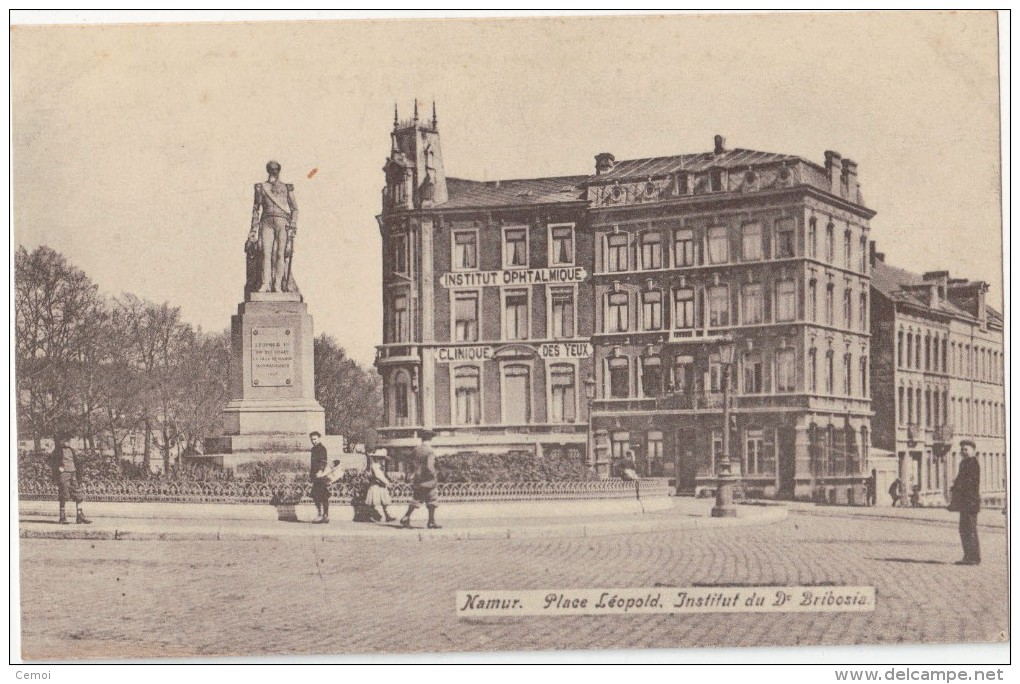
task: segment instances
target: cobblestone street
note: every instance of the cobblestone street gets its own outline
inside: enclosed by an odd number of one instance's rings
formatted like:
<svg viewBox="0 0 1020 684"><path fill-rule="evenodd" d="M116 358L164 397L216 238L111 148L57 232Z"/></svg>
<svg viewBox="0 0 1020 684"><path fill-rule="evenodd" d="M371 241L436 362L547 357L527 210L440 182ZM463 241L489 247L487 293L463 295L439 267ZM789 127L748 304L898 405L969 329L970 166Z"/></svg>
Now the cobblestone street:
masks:
<svg viewBox="0 0 1020 684"><path fill-rule="evenodd" d="M1006 640L1007 577L1004 529L981 528L984 564L978 567L954 566L961 553L956 526L889 519L867 520L793 512L787 522L765 526L693 530L586 538L458 541L364 540L323 543L320 539L269 541L151 541L21 540L22 644L24 658L139 657L477 651L823 644L880 644ZM457 618L454 592L469 589L536 589L721 585L875 585L879 595L874 613L647 615L584 617Z"/></svg>

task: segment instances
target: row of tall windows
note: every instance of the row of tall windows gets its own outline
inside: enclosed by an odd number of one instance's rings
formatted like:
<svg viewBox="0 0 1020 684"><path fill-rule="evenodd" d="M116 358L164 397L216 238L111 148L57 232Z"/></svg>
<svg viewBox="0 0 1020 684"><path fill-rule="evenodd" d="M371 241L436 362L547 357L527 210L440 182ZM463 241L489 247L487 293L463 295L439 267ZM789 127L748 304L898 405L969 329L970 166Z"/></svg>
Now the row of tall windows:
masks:
<svg viewBox="0 0 1020 684"><path fill-rule="evenodd" d="M899 330L897 334L897 366L904 368L946 373L948 367L950 352L949 343L947 337L927 332L923 335L919 332Z"/></svg>
<svg viewBox="0 0 1020 684"><path fill-rule="evenodd" d="M529 229L524 226L504 228L502 234L502 268L526 268L533 262L530 250ZM549 225L549 233L547 263L551 266L574 264L576 256L573 224ZM452 270L457 271L475 270L479 268L479 257L478 232L474 230L461 230L452 232Z"/></svg>
<svg viewBox="0 0 1020 684"><path fill-rule="evenodd" d="M836 285L830 281L824 288L824 296L823 309L819 310L819 281L815 278L811 278L808 282L807 310L806 316L809 320L834 327L840 326L845 329L850 330L857 329L861 331L868 331L868 296L866 291L860 292L857 299L855 317L853 289L848 287L843 290L841 297L841 307L838 320L836 312Z"/></svg>
<svg viewBox="0 0 1020 684"><path fill-rule="evenodd" d="M948 336L935 333L900 329L897 333L896 350L897 365L901 368L947 373L955 376L992 383L1002 383L1004 372L1002 353L997 349L949 341Z"/></svg>
<svg viewBox="0 0 1020 684"><path fill-rule="evenodd" d="M854 430L832 426L820 427L813 424L809 427L809 449L812 475L823 477L840 476L860 474L861 464L866 460L869 435L867 428L862 426L859 434Z"/></svg>
<svg viewBox="0 0 1020 684"><path fill-rule="evenodd" d="M626 291L608 292L604 299L604 332L626 332L636 330L652 331L670 327L674 329L688 329L697 327L699 322L708 327L721 327L737 324L737 317L731 314L730 288L727 284L705 288L702 307L698 306L696 292L693 287L683 287L672 290L672 321L666 321L664 314L666 293L659 290L642 291L636 295L638 316L632 316L632 294ZM740 323L746 325L793 321L797 319L797 285L795 280L783 280L776 283L771 294L774 310L771 320L766 314L767 295L771 289L760 282L740 286Z"/></svg>
<svg viewBox="0 0 1020 684"><path fill-rule="evenodd" d="M837 247L836 228L833 222L829 221L825 228L823 249L822 254L827 262L841 266L848 270L852 270L856 264L858 272L867 273L869 254L869 249L867 236L863 234L858 238L858 247L855 254L853 234L850 228L843 230L841 255L837 258ZM808 222L806 242L806 252L808 257L818 259L819 255L818 243L819 237L818 221L817 217L811 217Z"/></svg>
<svg viewBox="0 0 1020 684"><path fill-rule="evenodd" d="M500 366L500 392L501 424L531 424L534 420L532 388L532 367L527 364L506 363ZM551 364L547 367L548 379L548 423L573 423L578 420L577 369L573 364ZM454 425L475 425L483 423L481 397L481 371L478 366L463 365L453 368L452 392L453 396L452 417Z"/></svg>
<svg viewBox="0 0 1020 684"><path fill-rule="evenodd" d="M506 289L502 291L502 340L527 340L532 336L530 303L531 291L526 288L516 289ZM573 287L558 287L548 289L548 337L559 339L572 338L576 335L576 310L575 291ZM476 290L456 291L453 296L453 341L472 342L480 340L480 292Z"/></svg>
<svg viewBox="0 0 1020 684"><path fill-rule="evenodd" d="M729 226L713 226L704 230L684 229L667 230L663 229L650 230L634 235L626 231L603 235L602 243L602 263L605 271L618 272L661 269L671 264L673 268L709 264L725 264L737 260L744 262L764 260L770 256L765 239L766 229L762 222L749 222L740 227L738 248L734 253ZM771 241L771 258L792 258L796 253L795 219L782 219L776 222ZM672 252L670 257L670 237L672 242Z"/></svg>
<svg viewBox="0 0 1020 684"><path fill-rule="evenodd" d="M723 367L717 355L710 356L707 367L701 367L702 377L696 378L693 358L688 356L677 357L670 367L665 367L660 357L640 357L634 360L625 355L608 358L605 366L608 382L608 396L617 399L637 397L657 397L666 394L718 393L723 390ZM736 393L751 394L796 392L797 388L797 354L793 348L784 348L770 354L754 351L743 354L737 368L733 369L733 378L739 380L739 384L731 384L731 389ZM632 368L634 372L634 383L632 383Z"/></svg>
<svg viewBox="0 0 1020 684"><path fill-rule="evenodd" d="M925 427L934 427L951 422L951 418L948 414L950 407L949 391L935 388L905 387L901 384L897 390L898 414L898 422L899 426L914 425L921 425Z"/></svg>
<svg viewBox="0 0 1020 684"><path fill-rule="evenodd" d="M952 398L951 403L952 418L958 434L966 434L988 436L1003 436L1005 423L1004 407L1001 402L965 398Z"/></svg>
<svg viewBox="0 0 1020 684"><path fill-rule="evenodd" d="M968 397L949 397L949 391L936 388L906 387L901 385L897 389L898 424L902 426L915 425L930 427L952 424L959 435L975 435L1004 436L1004 413L1003 406L1000 402L972 399Z"/></svg>
<svg viewBox="0 0 1020 684"><path fill-rule="evenodd" d="M833 349L826 350L820 360L817 348L812 347L808 350L807 373L807 386L809 391L813 393L838 394L845 396L868 396L868 357L860 354L855 365L853 353L847 351L842 356L841 371L838 378L836 368L836 353Z"/></svg>

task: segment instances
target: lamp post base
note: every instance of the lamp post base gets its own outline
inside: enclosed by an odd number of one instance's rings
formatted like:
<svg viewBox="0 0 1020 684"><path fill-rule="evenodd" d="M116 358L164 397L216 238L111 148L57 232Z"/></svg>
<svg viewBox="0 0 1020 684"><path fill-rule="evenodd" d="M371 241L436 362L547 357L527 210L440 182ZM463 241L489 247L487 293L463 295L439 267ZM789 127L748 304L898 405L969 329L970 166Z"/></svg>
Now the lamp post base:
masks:
<svg viewBox="0 0 1020 684"><path fill-rule="evenodd" d="M733 500L733 489L734 483L731 481L722 480L717 484L716 501L715 505L711 511L711 517L718 518L737 517L737 510Z"/></svg>

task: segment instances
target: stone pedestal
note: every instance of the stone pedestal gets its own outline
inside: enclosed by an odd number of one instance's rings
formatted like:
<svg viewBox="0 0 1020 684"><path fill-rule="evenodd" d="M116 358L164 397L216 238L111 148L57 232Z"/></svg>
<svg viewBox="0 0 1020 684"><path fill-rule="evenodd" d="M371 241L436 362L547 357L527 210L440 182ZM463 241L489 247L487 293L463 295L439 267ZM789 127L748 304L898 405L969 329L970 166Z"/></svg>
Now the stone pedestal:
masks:
<svg viewBox="0 0 1020 684"><path fill-rule="evenodd" d="M313 322L299 293L262 293L252 292L238 308L238 314L232 317L232 351L229 382L230 401L224 410L225 435L205 440L205 454L225 466L282 456L307 457L309 446L308 434L313 431L325 433L324 410L315 399L314 382Z"/></svg>

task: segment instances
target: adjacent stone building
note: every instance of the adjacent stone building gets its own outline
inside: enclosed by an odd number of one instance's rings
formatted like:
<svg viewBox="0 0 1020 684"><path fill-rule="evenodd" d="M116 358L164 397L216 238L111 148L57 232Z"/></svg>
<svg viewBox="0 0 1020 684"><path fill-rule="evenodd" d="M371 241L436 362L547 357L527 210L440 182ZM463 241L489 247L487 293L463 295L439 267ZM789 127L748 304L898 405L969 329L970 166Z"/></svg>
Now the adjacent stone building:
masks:
<svg viewBox="0 0 1020 684"><path fill-rule="evenodd" d="M986 282L950 278L948 271L934 271L919 275L886 264L881 253L872 256L873 265L871 319L872 344L873 445L896 455L898 475L907 496L915 492L919 504L945 505L959 464L959 443L962 438L974 440L982 474L981 491L991 499L1004 495L1006 472L1004 396L1003 320L1001 314L985 303Z"/></svg>
<svg viewBox="0 0 1020 684"><path fill-rule="evenodd" d="M719 135L708 152L617 162L611 154L598 154L592 175L482 182L445 176L436 117L395 120L378 225L383 239L384 337L375 361L384 383L385 417L381 444L398 454L418 444L421 429L436 430L435 448L445 451L571 450L605 475L631 449L642 474L676 476L682 489L693 492L713 483L723 427L721 344L733 344L731 449L748 489L767 496L808 497L825 485L841 499L860 496L870 438L869 220L875 213L863 204L854 161L826 151L824 165L792 155L728 149Z"/></svg>
<svg viewBox="0 0 1020 684"><path fill-rule="evenodd" d="M738 462L745 490L759 495L789 498L817 495L824 484L840 499L859 497L870 427L868 293L869 210L862 201L855 162L828 151L824 167L792 155L728 149L718 135L710 152L619 162L600 154L597 174L585 182L594 241L595 363L599 390L593 417L600 459L606 451L610 463L633 449L643 475L676 474L680 489L692 492L714 483L722 442L723 342L737 346L730 374L732 414L730 456Z"/></svg>

